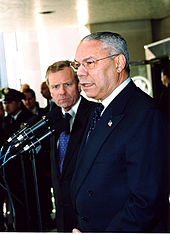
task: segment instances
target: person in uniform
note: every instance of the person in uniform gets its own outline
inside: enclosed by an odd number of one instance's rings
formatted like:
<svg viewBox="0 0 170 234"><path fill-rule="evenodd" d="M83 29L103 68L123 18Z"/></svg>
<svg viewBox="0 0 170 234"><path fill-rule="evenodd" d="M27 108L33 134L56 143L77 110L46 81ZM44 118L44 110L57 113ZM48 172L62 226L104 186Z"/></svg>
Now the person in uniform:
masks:
<svg viewBox="0 0 170 234"><path fill-rule="evenodd" d="M34 115L27 109L26 108L23 103L22 100L25 100L25 95L22 93L14 89L7 88L3 88L5 89L2 89L2 93L4 96L3 100L4 110L5 111L7 115L4 118L2 126L4 130L3 134L4 140L5 140L24 125L22 124L24 123L30 118Z"/></svg>
<svg viewBox="0 0 170 234"><path fill-rule="evenodd" d="M30 159L27 157L23 157L23 155L19 155L10 160L2 167L0 172L1 174L1 182L4 183L4 187L8 188L8 192L4 190L4 201L7 205L12 206L11 213L13 213L12 218L12 224L8 219L7 224L7 231L13 231L13 227L15 231L31 231L33 226L30 223L31 218L28 211L28 203L27 196L28 198L27 190L31 190L31 180L32 172ZM3 99L3 104L6 115L3 119L2 124L2 130L1 134L3 145L7 143L7 139L11 136L18 130L23 127L24 123L28 121L33 115L24 105L22 101L25 99L25 95L17 90L9 88L2 89ZM13 202L9 199L9 194L10 194Z"/></svg>

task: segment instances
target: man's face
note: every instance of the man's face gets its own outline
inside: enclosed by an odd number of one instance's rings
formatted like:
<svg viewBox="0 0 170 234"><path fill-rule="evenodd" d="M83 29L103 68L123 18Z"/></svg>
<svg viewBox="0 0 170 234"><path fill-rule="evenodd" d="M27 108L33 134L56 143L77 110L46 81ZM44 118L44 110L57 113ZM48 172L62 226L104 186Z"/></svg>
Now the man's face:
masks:
<svg viewBox="0 0 170 234"><path fill-rule="evenodd" d="M13 101L4 101L4 105L3 103L4 107L4 109L7 114L16 115L20 109L21 105L21 102Z"/></svg>
<svg viewBox="0 0 170 234"><path fill-rule="evenodd" d="M109 58L102 60L96 62L94 68L90 69L87 69L82 65L79 67L77 72L81 87L85 92L87 96L87 97L96 99L97 101L98 99L102 100L109 96L112 92L121 82L119 75L116 71L116 61L118 60L118 56L113 59L114 58ZM80 63L86 62L90 62L95 60L109 56L108 52L102 48L101 43L101 42L96 40L92 40L90 41L85 41L81 42L77 49L76 53L75 60L76 61Z"/></svg>
<svg viewBox="0 0 170 234"><path fill-rule="evenodd" d="M36 100L33 96L32 98L32 94L28 92L29 93L24 92L24 94L26 97L24 101L24 103L27 109L29 109L31 111L35 108L36 104Z"/></svg>
<svg viewBox="0 0 170 234"><path fill-rule="evenodd" d="M58 71L54 73L51 73L48 75L49 87L52 98L56 105L57 105L65 109L65 111L69 111L73 105L75 105L79 98L80 92L77 82L75 78L74 73L69 67L66 67L62 70Z"/></svg>
<svg viewBox="0 0 170 234"><path fill-rule="evenodd" d="M161 80L163 84L163 85L168 86L168 80L167 76L162 73L164 72L161 72Z"/></svg>
<svg viewBox="0 0 170 234"><path fill-rule="evenodd" d="M49 100L51 99L51 95L48 87L46 83L44 81L41 86L41 93L43 97Z"/></svg>

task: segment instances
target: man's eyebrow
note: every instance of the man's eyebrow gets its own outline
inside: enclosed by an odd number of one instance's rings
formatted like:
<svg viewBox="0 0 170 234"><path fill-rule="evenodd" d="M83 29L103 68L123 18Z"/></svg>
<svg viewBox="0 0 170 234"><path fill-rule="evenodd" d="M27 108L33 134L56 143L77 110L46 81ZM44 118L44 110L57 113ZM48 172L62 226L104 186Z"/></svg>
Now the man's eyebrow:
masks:
<svg viewBox="0 0 170 234"><path fill-rule="evenodd" d="M89 59L95 59L91 56L88 57L83 59L82 61L87 61ZM75 58L74 61L79 63Z"/></svg>

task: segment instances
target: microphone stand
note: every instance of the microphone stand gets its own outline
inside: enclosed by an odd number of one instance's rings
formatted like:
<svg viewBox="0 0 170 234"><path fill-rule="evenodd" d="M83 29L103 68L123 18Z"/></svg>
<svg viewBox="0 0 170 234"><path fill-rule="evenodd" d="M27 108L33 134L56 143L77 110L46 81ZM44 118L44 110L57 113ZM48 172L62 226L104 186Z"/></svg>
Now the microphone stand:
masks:
<svg viewBox="0 0 170 234"><path fill-rule="evenodd" d="M35 192L36 198L37 208L38 220L39 230L41 233L42 229L42 225L41 210L40 205L39 192L38 188L37 175L36 170L35 157L36 149L34 148L33 147L30 151L30 152L32 155L32 164L33 174L34 180Z"/></svg>
<svg viewBox="0 0 170 234"><path fill-rule="evenodd" d="M30 211L28 203L28 193L26 179L25 171L25 167L23 159L23 155L22 154L20 158L21 166L23 181L24 191L25 195L24 193L25 197L26 212L27 214L27 226L28 228L31 222L30 219Z"/></svg>

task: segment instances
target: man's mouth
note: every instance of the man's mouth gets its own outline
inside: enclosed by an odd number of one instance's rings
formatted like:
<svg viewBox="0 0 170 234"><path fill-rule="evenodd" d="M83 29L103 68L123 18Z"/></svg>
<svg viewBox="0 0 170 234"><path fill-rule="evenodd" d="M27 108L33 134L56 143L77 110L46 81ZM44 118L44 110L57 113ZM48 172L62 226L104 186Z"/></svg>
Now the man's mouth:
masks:
<svg viewBox="0 0 170 234"><path fill-rule="evenodd" d="M80 83L80 85L84 88L91 88L94 84L90 82L83 82L85 83Z"/></svg>
<svg viewBox="0 0 170 234"><path fill-rule="evenodd" d="M64 97L66 98L61 98L60 101L64 102L68 101L68 98Z"/></svg>

